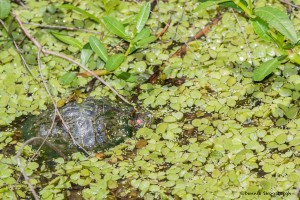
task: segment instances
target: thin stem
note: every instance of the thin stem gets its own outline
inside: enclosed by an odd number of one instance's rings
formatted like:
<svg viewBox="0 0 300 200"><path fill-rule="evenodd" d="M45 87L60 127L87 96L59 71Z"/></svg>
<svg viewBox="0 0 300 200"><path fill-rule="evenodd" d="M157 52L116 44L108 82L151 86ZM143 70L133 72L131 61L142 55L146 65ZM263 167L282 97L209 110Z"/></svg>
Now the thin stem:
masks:
<svg viewBox="0 0 300 200"><path fill-rule="evenodd" d="M125 54L125 56L128 56L130 53L133 46L131 41L129 45L129 46Z"/></svg>
<svg viewBox="0 0 300 200"><path fill-rule="evenodd" d="M242 9L248 16L249 17L251 18L254 17L252 13L252 10L251 10L244 5L240 0L234 0L234 3Z"/></svg>
<svg viewBox="0 0 300 200"><path fill-rule="evenodd" d="M247 55L251 63L252 66L253 64L252 56L249 44L247 37L248 36L244 33L246 32L244 31L242 26L239 20L234 11L232 11L235 18L237 22L237 23L239 26L244 38L247 48Z"/></svg>
<svg viewBox="0 0 300 200"><path fill-rule="evenodd" d="M102 35L102 33L94 30L90 30L84 29L73 27L60 26L56 25L47 25L35 23L23 22L21 23L29 25L32 26L34 26L47 29L57 29L73 31L80 31L84 32L93 33L97 34Z"/></svg>

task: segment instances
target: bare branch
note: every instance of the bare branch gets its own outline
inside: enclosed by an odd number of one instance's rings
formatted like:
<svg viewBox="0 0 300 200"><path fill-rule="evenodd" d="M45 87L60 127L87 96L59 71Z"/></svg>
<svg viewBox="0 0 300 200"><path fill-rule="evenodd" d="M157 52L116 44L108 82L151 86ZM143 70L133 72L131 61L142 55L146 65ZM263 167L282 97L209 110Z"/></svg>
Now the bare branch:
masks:
<svg viewBox="0 0 300 200"><path fill-rule="evenodd" d="M253 65L253 61L251 52L249 44L246 33L245 32L243 29L243 28L238 18L233 10L232 11L232 12L237 22L237 23L239 26L244 38L247 48L247 54L249 61L250 59L251 65Z"/></svg>
<svg viewBox="0 0 300 200"><path fill-rule="evenodd" d="M51 99L53 106L54 104L55 111L55 115L56 113L59 117L63 125L66 129L73 142L73 144L79 147L88 155L90 155L75 139L70 131L68 126L65 122L62 116L59 111L55 101L53 97L52 96L45 79L42 73L42 69L40 55L41 51L42 50L38 51L37 57L40 75L42 79L44 86L47 92L50 99ZM51 133L51 129L47 136ZM43 140L46 141L46 140L47 139Z"/></svg>
<svg viewBox="0 0 300 200"><path fill-rule="evenodd" d="M85 32L89 33L93 33L101 35L104 33L100 32L97 32L99 31L85 29L73 27L60 26L56 25L47 25L35 23L23 22L21 23L29 25L32 26L34 26L47 29L58 29L62 30L77 31Z"/></svg>
<svg viewBox="0 0 300 200"><path fill-rule="evenodd" d="M0 22L4 28L7 33L8 33L12 40L15 47L21 58L22 62L25 67L34 78L35 80L39 82L38 78L35 76L29 67L24 57L23 57L21 49L19 47L15 41L12 34L9 31L5 25L5 24L0 18Z"/></svg>
<svg viewBox="0 0 300 200"><path fill-rule="evenodd" d="M44 138L40 137L34 137L23 143L23 144L19 150L18 151L15 157L17 162L18 167L20 168L20 172L21 172L31 191L35 199L35 200L39 200L40 199L33 186L30 181L30 180L25 171L21 163L20 156L24 149L26 145L28 145L35 141L40 141L45 142L46 145L55 151L62 157L66 160L67 160L67 157L57 148L53 145L47 141L44 141Z"/></svg>

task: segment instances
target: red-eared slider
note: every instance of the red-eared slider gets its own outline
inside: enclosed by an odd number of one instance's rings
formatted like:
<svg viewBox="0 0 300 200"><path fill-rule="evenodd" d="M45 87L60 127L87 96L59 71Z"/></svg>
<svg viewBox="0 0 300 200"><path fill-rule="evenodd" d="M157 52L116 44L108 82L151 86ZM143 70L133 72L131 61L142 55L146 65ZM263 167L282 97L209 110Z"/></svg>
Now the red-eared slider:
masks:
<svg viewBox="0 0 300 200"><path fill-rule="evenodd" d="M115 102L105 98L97 100L89 98L80 103L71 102L59 109L59 111L67 127L65 127L59 117L55 113L54 109L46 111L37 116L28 118L21 129L25 136L25 140L31 137L39 136L45 138L47 137L47 141L54 145L65 152L70 152L76 149L70 134L78 144L87 150L98 150L108 148L118 144L132 135L133 131L149 123L151 119L151 116L149 112L136 112L133 106L119 102ZM55 117L53 122L54 115Z"/></svg>

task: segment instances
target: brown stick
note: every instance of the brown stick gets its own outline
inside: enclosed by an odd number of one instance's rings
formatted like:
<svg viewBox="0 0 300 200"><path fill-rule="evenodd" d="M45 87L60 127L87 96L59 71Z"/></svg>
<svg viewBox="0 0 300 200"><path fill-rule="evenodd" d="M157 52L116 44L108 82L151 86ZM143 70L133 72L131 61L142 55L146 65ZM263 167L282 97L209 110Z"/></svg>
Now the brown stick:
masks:
<svg viewBox="0 0 300 200"><path fill-rule="evenodd" d="M30 189L35 199L35 200L39 200L40 199L32 184L31 185L30 180L25 171L21 163L20 156L24 149L26 145L28 145L35 141L39 140L40 141L45 142L45 144L54 150L62 157L66 160L67 158L62 152L53 145L50 143L46 141L44 141L44 138L40 137L33 137L25 142L18 151L15 158L16 158L17 164L20 169L20 171L22 174Z"/></svg>
<svg viewBox="0 0 300 200"><path fill-rule="evenodd" d="M47 29L58 29L62 30L75 31L80 31L90 33L101 34L103 33L94 30L90 30L84 29L73 27L60 26L56 25L47 25L34 23L22 22L24 24L31 25L29 26L34 26Z"/></svg>
<svg viewBox="0 0 300 200"><path fill-rule="evenodd" d="M171 21L171 16L165 26L161 32L157 34L157 38L159 38L163 36L168 29L170 25Z"/></svg>
<svg viewBox="0 0 300 200"><path fill-rule="evenodd" d="M188 46L187 44L202 37L203 36L208 34L213 26L217 24L222 18L222 15L216 17L212 22L207 25L202 29L198 32L192 37L183 45L171 56L171 58L174 57L178 56L182 57L186 52L188 48Z"/></svg>
<svg viewBox="0 0 300 200"><path fill-rule="evenodd" d="M193 37L189 38L189 40L180 47L170 58L177 57L183 57L186 53L188 48L188 44L193 41L199 39L203 36L208 34L213 26L217 24L222 18L222 15L218 16L211 22L202 29L196 33ZM155 71L152 75L147 81L149 83L156 84L159 79L160 74L163 68L165 67L166 63L163 63L159 69Z"/></svg>

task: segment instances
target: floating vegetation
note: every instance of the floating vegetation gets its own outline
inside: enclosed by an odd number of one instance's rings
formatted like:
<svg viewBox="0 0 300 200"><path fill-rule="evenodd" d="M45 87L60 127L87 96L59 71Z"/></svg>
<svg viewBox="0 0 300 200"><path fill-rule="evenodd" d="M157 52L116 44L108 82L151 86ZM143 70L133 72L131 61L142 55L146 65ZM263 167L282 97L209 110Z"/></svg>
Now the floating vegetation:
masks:
<svg viewBox="0 0 300 200"><path fill-rule="evenodd" d="M82 64L105 81L106 85L92 77L91 73L61 57L41 54L39 60L37 56L39 49L25 36L19 23L8 13L0 13L3 24L0 34L0 168L0 197L4 199L35 198L28 185L29 181L40 199L229 199L298 199L300 184L300 114L299 110L300 84L297 37L289 28L289 36L263 15L267 6L272 7L285 15L290 14L289 23L297 33L300 29L300 24L298 8L299 1L293 1L294 7L282 1L256 0L252 13L267 21L275 35L263 38L257 32L257 25L248 13L241 14L242 10L233 10L217 2L205 1L213 6L196 10L202 1L139 1L73 1L71 6L55 0L39 1L27 0L25 8L12 4L15 15L19 17L24 27L46 50L58 52ZM111 87L134 104L149 110L153 113L153 123L148 127L142 127L133 133L133 137L110 149L95 152L89 156L77 151L66 158L58 157L45 159L22 140L16 126L28 115L38 115L51 107L48 91L58 107L71 99L79 102L88 96L94 98L104 97L116 102L119 98L107 85ZM29 179L24 179L20 165ZM44 80L48 86L49 92L43 85ZM14 41L22 51L17 51ZM21 53L26 63L24 67ZM243 3L252 1L238 1ZM287 52L291 53L282 57Z"/></svg>

